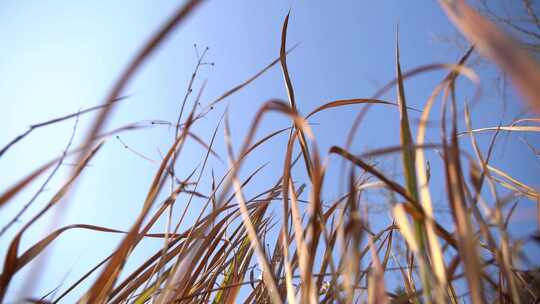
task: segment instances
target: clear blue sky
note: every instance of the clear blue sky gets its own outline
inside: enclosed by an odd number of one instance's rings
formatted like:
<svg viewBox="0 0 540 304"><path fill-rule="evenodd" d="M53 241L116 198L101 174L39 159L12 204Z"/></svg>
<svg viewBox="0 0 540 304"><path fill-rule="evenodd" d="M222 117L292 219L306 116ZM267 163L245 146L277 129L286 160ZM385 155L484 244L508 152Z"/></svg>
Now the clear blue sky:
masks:
<svg viewBox="0 0 540 304"><path fill-rule="evenodd" d="M300 42L300 46L290 55L288 61L300 111L306 113L325 102L336 99L371 96L380 86L393 78L395 71L395 33L399 22L402 65L404 70L428 63L453 63L462 52L440 37L457 37L455 31L435 1L321 1L232 1L218 0L205 2L155 53L125 91L132 96L119 104L106 129L112 129L132 122L153 119L176 121L180 103L196 60L193 44L210 47L207 57L216 66L203 66L194 88L199 89L203 80L209 80L200 103L205 104L250 76L279 56L281 25L288 10L292 7L289 29L289 45ZM175 9L181 1L23 1L10 0L0 3L0 94L1 110L0 147L24 130L28 125L101 103L112 84L133 54ZM90 223L118 229L128 229L141 207L156 166L126 150L116 139L112 138L83 174L74 194L61 204L68 212L61 226L70 223ZM101 233L74 231L61 236L51 249L44 282L35 288L33 295L38 296L51 289L65 277L68 284L112 251L121 237ZM61 153L70 135L74 121L69 121L36 131L0 158L0 189L4 189L39 165ZM246 89L227 100L235 144L240 144L257 109L269 98L287 98L280 70L278 65ZM374 108L361 128L352 151L357 152L398 143L398 111L392 108ZM534 186L539 186L538 162L515 134L502 139L493 164ZM483 102L474 108L474 126L496 126L501 120L507 123L521 111L521 104L511 95L505 112L491 87L497 73L481 64L478 71L485 83ZM331 145L342 145L358 106L329 111L312 119L323 155ZM166 127L155 127L120 135L129 146L155 160L161 159L157 150L166 151L175 131ZM273 183L282 167L285 139L283 135L261 151L258 158L248 160L243 175L267 160L272 164L260 175L260 182ZM428 74L407 83L407 94L410 106L421 108L443 73ZM178 170L184 176L198 165L204 150L191 144L179 162ZM207 142L225 107L225 102L195 127L197 133ZM0 215L0 225L7 221L41 184L38 180L30 190L19 195ZM25 249L46 234L47 220L42 220L26 233L21 249ZM65 167L23 220L46 203L71 167ZM272 114L264 123L259 135L288 126L287 120ZM134 251L134 263L159 246L161 241L152 240L142 243L143 249ZM21 271L8 293L10 299L17 299L26 274ZM530 226L535 220L527 217L534 204L523 200L524 212L519 214ZM93 116L82 117L76 134L81 138ZM3 255L18 225L0 240ZM223 132L218 132L217 150L224 153ZM387 159L381 165L390 170L400 164ZM338 165L329 170L329 179L337 180ZM218 173L223 173L223 166L214 159L211 163ZM332 185L325 195L330 199L338 183L328 182ZM484 150L490 135L480 135ZM435 131L430 139L437 143L439 134ZM444 196L434 193L434 198L443 201ZM538 142L538 137L528 136L529 141ZM385 98L393 100L394 91Z"/></svg>

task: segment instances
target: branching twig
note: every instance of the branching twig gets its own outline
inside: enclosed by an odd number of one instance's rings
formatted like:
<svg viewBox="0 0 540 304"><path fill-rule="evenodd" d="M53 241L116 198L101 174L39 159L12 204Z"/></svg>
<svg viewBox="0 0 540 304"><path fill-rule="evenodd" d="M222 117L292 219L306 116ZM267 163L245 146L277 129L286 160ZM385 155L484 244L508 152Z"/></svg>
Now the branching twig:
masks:
<svg viewBox="0 0 540 304"><path fill-rule="evenodd" d="M150 158L139 152L135 150L129 146L117 135L116 138L123 146L126 149L138 156L154 164L158 164L158 162Z"/></svg>
<svg viewBox="0 0 540 304"><path fill-rule="evenodd" d="M197 59L197 63L189 81L187 89L182 102L175 129L175 133L174 140L176 140L180 133L181 120L182 118L186 103L193 90L193 85L199 70L201 66L206 65L215 65L211 62L207 62L203 61L210 47L206 47L201 55L198 50L197 44L194 44L194 48L196 53ZM173 181L175 177L174 163L172 163L169 169L169 172ZM200 97L200 93L195 102L197 104ZM173 191L173 184L171 184L171 191ZM176 158L176 154L175 152L174 158Z"/></svg>
<svg viewBox="0 0 540 304"><path fill-rule="evenodd" d="M184 96L181 106L180 112L177 121L175 133L175 139L178 137L180 124L183 114L186 103L193 90L193 85L198 72L201 66L206 65L214 65L214 62L205 62L203 61L210 47L205 48L200 56L196 43L194 46L196 52L197 58L197 63L189 81L187 90Z"/></svg>
<svg viewBox="0 0 540 304"><path fill-rule="evenodd" d="M43 123L34 125L34 129L43 126L74 117L76 118L72 133L68 142L63 152L61 157L51 172L35 194L32 197L10 221L0 231L0 237L15 223L19 221L20 218L23 214L33 203L37 198L44 190L50 181L54 176L63 163L63 162L74 139L80 115L83 111L79 111L79 112L72 114ZM87 112L96 109L96 107L83 110ZM23 137L30 133L33 129L32 130L32 126L25 134ZM18 137L21 139L22 139L22 137Z"/></svg>
<svg viewBox="0 0 540 304"><path fill-rule="evenodd" d="M36 129L57 123L66 120L76 117L78 118L79 116L96 110L101 109L108 105L101 105L95 106L82 110L77 111L79 112L69 114L64 116L55 118L47 121L31 125L25 132L17 136L13 139L5 146L0 150L0 157L2 157L5 152L18 142L27 136ZM115 99L113 102L117 102L127 98L130 96L123 96Z"/></svg>

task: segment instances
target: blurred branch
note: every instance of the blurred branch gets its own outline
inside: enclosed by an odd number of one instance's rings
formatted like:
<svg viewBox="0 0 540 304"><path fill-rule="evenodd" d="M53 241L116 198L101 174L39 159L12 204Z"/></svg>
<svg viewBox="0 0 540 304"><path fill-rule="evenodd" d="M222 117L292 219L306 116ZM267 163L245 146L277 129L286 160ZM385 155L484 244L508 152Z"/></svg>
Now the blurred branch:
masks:
<svg viewBox="0 0 540 304"><path fill-rule="evenodd" d="M477 7L482 14L504 28L511 30L517 34L516 37L519 41L521 47L537 55L540 55L540 22L538 8L533 7L532 0L509 1L513 5L521 4L522 14L514 14L510 12L503 6L498 10L493 8L494 5L498 5L496 1L489 1L489 5L487 0L478 0L478 4Z"/></svg>

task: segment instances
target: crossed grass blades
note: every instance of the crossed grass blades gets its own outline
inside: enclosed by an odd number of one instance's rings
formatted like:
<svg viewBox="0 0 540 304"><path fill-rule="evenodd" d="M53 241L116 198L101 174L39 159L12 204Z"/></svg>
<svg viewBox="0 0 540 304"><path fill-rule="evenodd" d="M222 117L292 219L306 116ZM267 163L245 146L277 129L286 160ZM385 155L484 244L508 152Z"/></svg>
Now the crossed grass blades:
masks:
<svg viewBox="0 0 540 304"><path fill-rule="evenodd" d="M186 118L182 120L197 72L204 63L205 51L200 54L176 123L174 140L158 167L136 221L127 231L91 225L69 225L56 230L23 252L19 248L20 240L29 227L63 199L91 159L112 136L145 126L134 124L103 133L103 127L117 105L122 91L132 77L163 41L202 1L192 0L183 5L140 51L117 81L103 105L35 125L2 148L0 157L34 130L93 111L100 111L81 147L71 149L71 139L62 155L30 173L0 195L0 207L5 208L15 196L41 175L51 170L47 183L68 154L78 158L72 173L46 206L21 227L14 225L35 198L28 202L2 230L19 229L6 251L0 283L0 300L4 298L14 276L36 258L63 233L74 229L123 234L123 239L114 251L75 282L66 282L38 299L26 299L31 302L56 303L73 294L78 295L80 303L234 303L240 301L251 303L354 303L450 303L473 302L530 303L539 301L539 271L518 251L523 240L512 240L507 231L516 203L505 213L507 200L497 196L498 189L504 188L519 196L538 203L540 197L537 191L489 163L498 132L540 132L539 118L524 119L507 126L473 128L468 105L459 103L455 80L465 78L478 86L480 81L466 63L474 48L470 48L457 63L427 65L403 72L399 61L399 43L396 43L396 77L372 97L330 101L302 116L287 66L287 43L288 14L283 24L280 56L253 76L202 108L197 107L204 84ZM518 91L535 113L540 112L540 70L536 62L491 23L462 1L441 1L440 5L479 52L495 62L509 75ZM268 100L256 114L238 155L234 155L227 114L221 117L208 143L190 131L195 123L220 103L254 81L278 63L282 69L289 100ZM358 126L372 105L400 113L400 144L358 154L349 149ZM258 148L279 135L288 135L281 177L265 185L258 194L248 198L244 192L265 164L242 180L239 175L244 159L258 152ZM346 147L335 146L322 155L308 120L320 112L352 105L364 105L351 127ZM448 70L424 105L415 135L408 114L405 80L433 70ZM393 218L390 226L372 232L361 198L363 193L381 188L387 190ZM348 170L345 194L333 201L322 201L321 196L322 185L334 182L325 179L325 169L329 162L344 161ZM432 170L440 170L444 175L447 205L454 225L444 225L435 219L429 183ZM181 181L175 174L175 167L188 138L194 138L206 151L200 167ZM163 247L127 275L122 281L118 279L133 249L148 237L163 239ZM291 119L291 125L255 140L257 128L268 112L277 112ZM210 157L228 161L228 171L217 179L212 171L210 194L197 191ZM404 185L386 174L370 160L385 155L401 158ZM441 143L426 143L426 132L432 108L437 101L442 102ZM172 224L164 233L148 233L158 219L172 213L174 204L185 206L182 218L168 218ZM492 141L485 155L479 148L474 135L479 132L493 132ZM185 223L185 215L194 199L203 203L203 209L193 222ZM220 155L213 148L218 132L223 129L228 155ZM441 162L428 165L425 154L428 149L437 151ZM385 286L385 277L396 273L401 277L392 289ZM397 102L379 99L389 89L397 90ZM295 165L305 172L305 184L292 177ZM467 130L460 133L457 127L458 115L463 115ZM473 150L471 154L461 148L464 140L470 140ZM172 186L162 202L156 202L168 183ZM282 216L278 219L268 211L276 204ZM538 235L524 241L538 242ZM518 269L517 264L531 266Z"/></svg>

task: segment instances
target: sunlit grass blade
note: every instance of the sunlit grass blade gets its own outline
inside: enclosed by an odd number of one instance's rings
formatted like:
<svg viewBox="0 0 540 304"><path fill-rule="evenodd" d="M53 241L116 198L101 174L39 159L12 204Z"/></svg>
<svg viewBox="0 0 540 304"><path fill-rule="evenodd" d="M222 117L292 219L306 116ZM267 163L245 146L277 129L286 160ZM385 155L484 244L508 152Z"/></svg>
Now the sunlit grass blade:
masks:
<svg viewBox="0 0 540 304"><path fill-rule="evenodd" d="M471 119L469 109L465 104L465 120L473 148L480 167L482 168L482 173L477 186L478 198L480 195L483 179L486 177L495 202L494 222L499 229L500 239L499 245L496 244L489 230L488 224L484 222L480 215L477 216L481 231L486 235L487 242L493 252L497 252L494 256L501 268L501 280L506 282L512 298L514 302L518 303L520 302L514 274L511 270L512 268L512 257L508 240L507 230L504 226L503 220L501 215L501 204L496 192L495 183L487 166L495 142L495 138L499 133L495 133L489 146L487 160L483 157L473 132L471 132ZM474 212L475 215L480 212Z"/></svg>
<svg viewBox="0 0 540 304"><path fill-rule="evenodd" d="M401 69L399 47L399 41L396 41L396 61L398 106L400 114L400 141L402 148L402 159L407 193L408 193L415 204L418 205L418 186L416 172L416 164L414 146L409 121L404 86ZM421 278L423 284L424 300L427 303L431 303L431 281L429 277L428 264L428 255L426 249L426 235L424 222L416 220L414 222L415 235L422 257L419 257Z"/></svg>
<svg viewBox="0 0 540 304"><path fill-rule="evenodd" d="M502 178L498 180L500 184L504 187L522 194L527 197L533 201L538 201L540 198L540 193L532 187L527 185L501 170L491 165L487 165L487 168L493 173Z"/></svg>
<svg viewBox="0 0 540 304"><path fill-rule="evenodd" d="M242 190L241 184L235 175L233 175L233 184L236 198L239 206L243 221L245 227L251 243L260 264L263 270L263 274L264 282L267 286L268 293L273 303L277 304L282 302L281 298L278 292L276 281L273 275L273 271L266 257L265 252L262 246L252 221L247 210L244 196ZM232 154L232 150L230 145L230 141L227 141L231 166L235 161ZM226 133L226 137L230 138ZM227 131L227 127L224 129Z"/></svg>
<svg viewBox="0 0 540 304"><path fill-rule="evenodd" d="M427 238L435 274L439 283L437 293L437 298L438 302L444 301L443 292L447 285L447 277L446 268L441 249L435 233L432 202L429 187L429 179L426 166L425 154L423 149L417 149L415 153L416 161L416 174L418 179L419 189L419 198L422 206L426 214L425 225ZM416 144L419 146L424 144L426 131L427 122L433 105L437 97L448 81L453 81L459 74L459 70L454 70L449 73L441 84L439 84L427 101L421 116L416 139ZM460 60L457 66L462 66L470 56L474 48L470 48ZM452 289L451 285L449 288Z"/></svg>
<svg viewBox="0 0 540 304"><path fill-rule="evenodd" d="M455 92L455 79L452 79L445 90L441 126L441 135L443 143L443 157L448 200L457 233L458 249L465 272L465 276L468 284L471 288L470 298L473 303L485 303L485 298L482 277L483 270L481 262L481 257L478 253L477 243L473 229L469 208L467 207L465 179L461 164L460 147L457 130L457 104ZM450 120L451 125L449 135L447 130L446 113L446 104L449 98L450 102L451 115Z"/></svg>
<svg viewBox="0 0 540 304"><path fill-rule="evenodd" d="M500 126L496 127L488 127L473 129L467 132L476 133L490 131L495 131L499 132L499 131L520 132L531 132L533 133L540 132L540 126ZM464 133L459 134L463 136Z"/></svg>

